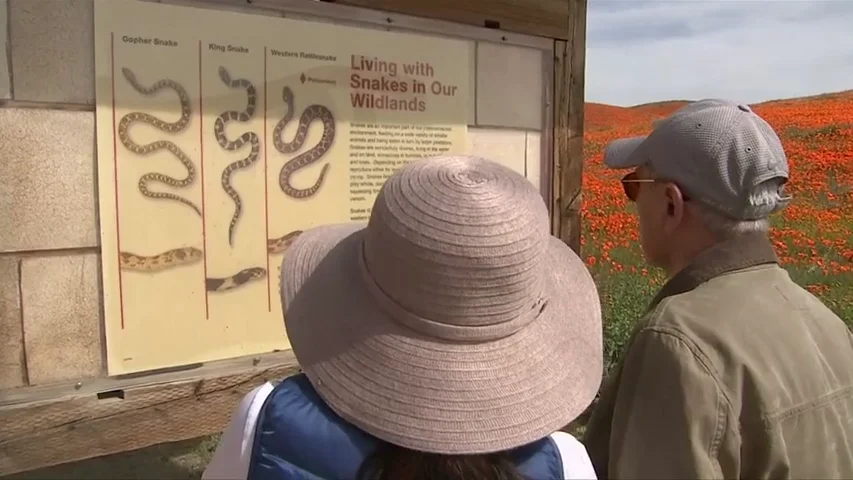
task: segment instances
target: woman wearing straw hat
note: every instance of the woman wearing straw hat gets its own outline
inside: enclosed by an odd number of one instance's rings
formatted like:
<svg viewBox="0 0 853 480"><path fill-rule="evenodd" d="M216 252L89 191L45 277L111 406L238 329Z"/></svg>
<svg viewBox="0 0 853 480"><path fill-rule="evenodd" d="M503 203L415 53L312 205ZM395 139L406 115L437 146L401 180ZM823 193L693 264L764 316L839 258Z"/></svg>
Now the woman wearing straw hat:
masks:
<svg viewBox="0 0 853 480"><path fill-rule="evenodd" d="M557 431L575 419L594 399L602 374L602 337L599 299L593 281L581 261L565 244L549 235L549 215L540 194L525 178L496 163L468 156L444 156L410 163L389 178L377 196L368 225L326 225L306 231L291 246L281 267L281 291L287 334L304 373L256 389L244 398L203 477L207 479L343 479L374 480L457 479L462 480L595 478L585 448L570 435Z"/></svg>

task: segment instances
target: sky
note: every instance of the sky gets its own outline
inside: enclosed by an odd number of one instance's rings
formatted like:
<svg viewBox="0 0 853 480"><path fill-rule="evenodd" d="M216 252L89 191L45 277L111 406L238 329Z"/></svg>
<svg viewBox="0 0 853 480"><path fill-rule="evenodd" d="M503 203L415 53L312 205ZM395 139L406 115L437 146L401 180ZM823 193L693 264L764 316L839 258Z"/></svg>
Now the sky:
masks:
<svg viewBox="0 0 853 480"><path fill-rule="evenodd" d="M624 106L667 100L691 100L714 97L750 103L853 89L853 0L685 0L663 1L625 0L588 0L586 76L586 101Z"/></svg>

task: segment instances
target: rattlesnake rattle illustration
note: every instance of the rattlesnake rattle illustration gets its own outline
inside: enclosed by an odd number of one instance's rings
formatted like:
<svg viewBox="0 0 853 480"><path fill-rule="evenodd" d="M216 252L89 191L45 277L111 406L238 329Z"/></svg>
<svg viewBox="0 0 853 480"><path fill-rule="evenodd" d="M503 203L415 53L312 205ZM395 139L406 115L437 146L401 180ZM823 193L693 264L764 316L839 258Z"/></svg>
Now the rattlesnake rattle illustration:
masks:
<svg viewBox="0 0 853 480"><path fill-rule="evenodd" d="M181 149L171 141L161 140L140 146L130 139L128 131L130 124L137 121L146 123L162 131L170 133L178 133L184 130L189 122L191 113L189 96L184 88L178 82L168 79L163 79L146 88L139 83L131 70L125 67L122 73L133 89L145 96L150 96L165 88L172 88L178 95L181 107L181 116L178 121L170 123L143 112L131 112L122 117L118 126L118 136L121 143L131 152L141 155L146 155L161 149L166 149L176 157L183 164L187 171L186 177L182 181L160 173L152 172L142 175L138 182L138 189L145 196L156 199L166 199L180 202L192 208L201 217L201 212L198 206L189 200L171 193L150 191L148 187L148 181L157 181L178 188L188 187L195 179L195 168L193 163Z"/></svg>
<svg viewBox="0 0 853 480"><path fill-rule="evenodd" d="M258 136L253 132L246 132L234 141L229 141L225 134L225 124L230 121L247 122L252 118L255 112L257 100L256 88L248 79L239 79L233 80L225 67L219 66L219 76L223 83L232 88L245 88L247 92L247 107L243 112L227 111L217 117L214 126L214 134L221 147L227 151L233 151L239 149L245 144L251 142L251 150L246 158L232 163L223 170L221 178L221 183L224 190L233 201L235 205L235 209L229 227L228 239L229 245L233 246L234 231L242 210L242 204L239 194L230 184L230 177L235 170L249 167L259 159L260 143Z"/></svg>
<svg viewBox="0 0 853 480"><path fill-rule="evenodd" d="M203 260L203 250L193 247L184 247L169 250L153 256L145 256L127 252L119 252L119 261L122 269L143 272L157 272L176 267L192 264ZM228 277L220 278L207 278L205 283L207 291L216 292L227 291L243 285L251 281L265 278L267 273L265 269L260 267L245 268L237 273ZM267 249L269 254L283 253L303 231L297 230L278 238L267 240Z"/></svg>
<svg viewBox="0 0 853 480"><path fill-rule="evenodd" d="M297 132L291 142L285 143L281 137L284 128L293 118L295 109L292 89L284 86L283 93L283 99L287 109L287 114L275 125L273 133L273 144L277 151L284 154L289 154L297 151L302 147L307 135L309 125L316 119L320 119L324 127L323 134L317 145L308 151L293 158L284 164L280 171L279 180L280 187L285 194L295 199L303 199L314 195L319 189L329 168L329 163L323 166L318 179L313 186L303 189L298 189L290 185L290 177L298 170L321 159L324 154L330 149L335 136L335 121L332 112L324 106L316 104L306 107L300 118Z"/></svg>

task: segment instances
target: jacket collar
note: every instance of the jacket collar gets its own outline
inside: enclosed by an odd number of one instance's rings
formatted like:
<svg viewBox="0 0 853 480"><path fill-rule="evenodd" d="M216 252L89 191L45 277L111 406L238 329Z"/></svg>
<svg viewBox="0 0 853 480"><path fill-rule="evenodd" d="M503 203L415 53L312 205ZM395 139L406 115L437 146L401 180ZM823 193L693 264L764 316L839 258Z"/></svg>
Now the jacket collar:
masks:
<svg viewBox="0 0 853 480"><path fill-rule="evenodd" d="M692 263L683 269L668 281L653 299L648 309L652 310L665 298L690 291L707 281L727 273L759 265L770 264L778 264L779 260L770 241L765 234L750 234L738 235L717 244L700 253Z"/></svg>
<svg viewBox="0 0 853 480"><path fill-rule="evenodd" d="M313 387L305 374L300 373L285 379L271 392L259 414L251 456L248 478L256 480L307 479L356 479L363 460L385 443L342 418L325 403ZM526 479L564 479L561 453L558 446L550 436L512 450L510 456L522 477Z"/></svg>

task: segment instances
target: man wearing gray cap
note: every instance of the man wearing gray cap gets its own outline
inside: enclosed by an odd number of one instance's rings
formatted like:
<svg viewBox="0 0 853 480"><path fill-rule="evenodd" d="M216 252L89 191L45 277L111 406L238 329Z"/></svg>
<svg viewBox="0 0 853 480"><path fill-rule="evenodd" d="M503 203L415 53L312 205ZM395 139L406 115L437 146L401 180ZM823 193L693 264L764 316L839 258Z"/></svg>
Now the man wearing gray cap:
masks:
<svg viewBox="0 0 853 480"><path fill-rule="evenodd" d="M792 281L779 263L768 237L769 215L782 209L790 200L782 188L790 176L786 156L776 132L747 106L720 100L702 100L688 105L657 124L650 136L616 141L606 147L604 162L611 168L633 170L622 180L626 196L637 204L642 249L649 263L664 269L670 277L637 324L620 364L610 373L583 439L599 478L853 478L853 335L839 318L812 295Z"/></svg>

